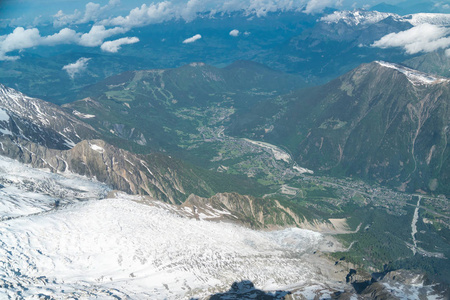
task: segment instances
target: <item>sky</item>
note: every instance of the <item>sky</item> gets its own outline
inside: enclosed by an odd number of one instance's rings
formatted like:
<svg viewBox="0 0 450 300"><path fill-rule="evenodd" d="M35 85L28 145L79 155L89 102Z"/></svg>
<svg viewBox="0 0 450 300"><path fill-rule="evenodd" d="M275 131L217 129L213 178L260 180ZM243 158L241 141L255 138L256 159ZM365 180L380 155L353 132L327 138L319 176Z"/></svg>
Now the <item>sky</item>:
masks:
<svg viewBox="0 0 450 300"><path fill-rule="evenodd" d="M170 0L151 2L144 2L140 0L94 0L90 1L56 0L0 0L0 60L15 60L20 58L16 52L39 46L52 46L68 44L73 44L85 47L99 47L103 52L118 53L123 46L135 44L140 41L139 37L128 35L132 29L176 19L180 19L189 22L193 20L201 13L215 13L241 11L260 17L274 11L299 11L313 15L322 12L327 6L339 9L367 8L380 2L375 0L288 0ZM410 54L433 51L437 49L450 47L449 29L435 24L417 24L413 29L403 32L390 34L375 42L372 46L381 48L398 47ZM203 37L199 34L184 39L183 43L187 44L196 42ZM445 8L447 4L439 0L435 0L435 4ZM79 25L88 25L88 30L80 31ZM239 32L230 32L231 36L239 37ZM391 5L399 1L389 1ZM46 28L45 35L41 28Z"/></svg>

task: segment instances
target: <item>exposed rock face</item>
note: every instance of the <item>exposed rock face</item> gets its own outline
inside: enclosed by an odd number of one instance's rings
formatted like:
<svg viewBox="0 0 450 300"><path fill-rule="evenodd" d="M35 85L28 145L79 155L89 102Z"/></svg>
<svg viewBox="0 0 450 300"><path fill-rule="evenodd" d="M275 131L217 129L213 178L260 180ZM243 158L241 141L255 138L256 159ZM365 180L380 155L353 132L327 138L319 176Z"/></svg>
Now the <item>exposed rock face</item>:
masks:
<svg viewBox="0 0 450 300"><path fill-rule="evenodd" d="M217 219L226 219L239 222L254 228L269 228L289 226L301 226L300 220L303 220L303 217L296 214L288 208L283 206L275 200L260 199L250 196L241 195L236 193L220 193L208 198L204 198L194 195L190 195L186 201L182 206L192 208L198 215L208 213L212 209L222 213L217 213Z"/></svg>
<svg viewBox="0 0 450 300"><path fill-rule="evenodd" d="M101 140L84 140L71 149L67 150L50 149L32 142L16 139L7 136L0 138L0 155L4 155L39 168L47 168L54 172L64 172L68 171L96 179L112 186L113 188L134 194L142 194L173 203L179 203L185 199L187 195L184 180L179 173L178 162L163 155L150 155L144 156L136 155L108 144ZM206 183L195 175L188 172L190 182L194 181L199 190L211 193Z"/></svg>
<svg viewBox="0 0 450 300"><path fill-rule="evenodd" d="M59 106L34 98L28 97L13 89L4 86L0 84L0 131L1 135L15 136L25 140L31 141L53 149L68 149L72 147L77 143L84 139L90 139L98 137L96 130L91 126L77 119L71 115L63 111Z"/></svg>

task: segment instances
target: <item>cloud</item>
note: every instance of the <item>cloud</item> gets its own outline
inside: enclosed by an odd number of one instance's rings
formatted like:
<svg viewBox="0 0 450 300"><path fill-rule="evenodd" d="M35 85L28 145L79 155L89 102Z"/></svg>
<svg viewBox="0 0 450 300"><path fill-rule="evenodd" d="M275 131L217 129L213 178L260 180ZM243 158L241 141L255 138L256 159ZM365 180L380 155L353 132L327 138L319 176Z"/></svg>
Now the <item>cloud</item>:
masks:
<svg viewBox="0 0 450 300"><path fill-rule="evenodd" d="M229 35L235 37L239 36L240 33L239 30L235 29L231 31L230 31Z"/></svg>
<svg viewBox="0 0 450 300"><path fill-rule="evenodd" d="M310 0L307 4L305 9L304 12L308 14L311 14L318 13L322 12L324 8L331 6L333 6L333 4L335 4L339 6L342 5L341 1L337 1L337 2L330 0Z"/></svg>
<svg viewBox="0 0 450 300"><path fill-rule="evenodd" d="M407 30L396 33L391 33L374 42L371 46L385 49L393 47L401 47L409 54L415 54L421 52L431 52L440 49L446 48L450 46L450 29L426 23L424 23Z"/></svg>
<svg viewBox="0 0 450 300"><path fill-rule="evenodd" d="M66 26L70 24L82 24L100 20L101 18L106 12L115 7L120 3L120 0L110 0L107 5L102 6L97 3L90 2L85 5L85 9L83 13L76 9L73 14L66 15L62 10L59 10L58 13L53 16L54 17L53 26L58 27Z"/></svg>
<svg viewBox="0 0 450 300"><path fill-rule="evenodd" d="M447 49L445 52L446 56L449 57L450 57L450 49Z"/></svg>
<svg viewBox="0 0 450 300"><path fill-rule="evenodd" d="M120 16L107 20L102 21L101 24L112 26L120 26L128 28L139 27L151 24L160 23L172 19L176 17L175 8L171 2L165 1L163 2L150 4L150 5L143 4L141 7L137 7L131 10L129 14L125 17Z"/></svg>
<svg viewBox="0 0 450 300"><path fill-rule="evenodd" d="M139 42L139 39L136 37L124 37L126 38L121 38L116 40L104 42L101 46L101 50L106 52L117 53L120 49L122 45L134 44L135 43Z"/></svg>
<svg viewBox="0 0 450 300"><path fill-rule="evenodd" d="M202 38L203 37L199 34L197 34L192 37L188 38L183 41L184 44L192 43Z"/></svg>
<svg viewBox="0 0 450 300"><path fill-rule="evenodd" d="M54 15L53 16L54 20L53 21L53 26L56 27L61 27L65 26L69 24L75 23L75 21L81 18L83 13L79 12L81 11L75 10L73 14L67 15L61 10L60 10Z"/></svg>
<svg viewBox="0 0 450 300"><path fill-rule="evenodd" d="M129 28L140 27L152 24L159 23L175 19L183 19L188 22L193 20L200 14L208 13L212 14L219 13L229 13L238 11L242 11L248 15L252 14L261 17L266 15L271 12L282 11L303 11L306 13L316 13L321 11L328 6L338 6L342 5L342 0L227 0L223 1L211 0L191 0L187 1L175 0L165 0L165 1L149 4L144 4L131 10L128 15L115 17L98 22L107 26L119 26Z"/></svg>
<svg viewBox="0 0 450 300"><path fill-rule="evenodd" d="M74 78L76 74L80 73L85 70L86 70L90 58L88 58L83 57L79 59L74 63L73 63L63 66L62 70L65 70L72 79Z"/></svg>
<svg viewBox="0 0 450 300"><path fill-rule="evenodd" d="M22 27L17 27L13 32L7 35L0 36L0 60L15 60L19 58L19 56L7 56L6 54L9 52L35 47L42 43L42 38L37 28L25 29Z"/></svg>
<svg viewBox="0 0 450 300"><path fill-rule="evenodd" d="M80 34L73 30L72 29L64 28L65 29L61 29L58 33L42 38L42 43L40 44L52 46L59 44L64 44L77 43L80 38Z"/></svg>
<svg viewBox="0 0 450 300"><path fill-rule="evenodd" d="M106 38L108 38L114 35L121 34L127 32L127 30L123 28L119 27L112 28L110 29L106 29L105 26L101 25L93 25L89 32L82 35L81 36L79 43L80 45L88 47L93 47L100 46Z"/></svg>
<svg viewBox="0 0 450 300"><path fill-rule="evenodd" d="M102 25L94 25L87 34L78 33L72 29L66 28L61 29L59 32L48 36L41 36L39 31L37 28L25 29L22 27L17 27L11 34L0 36L0 61L5 60L15 60L21 58L18 56L8 56L7 53L43 45L44 46L53 46L63 44L76 44L87 47L96 47L102 45L105 39L115 35L127 32L125 28L117 27L107 29Z"/></svg>
<svg viewBox="0 0 450 300"><path fill-rule="evenodd" d="M41 41L41 37L38 28L26 29L22 27L17 27L11 34L2 36L0 38L0 60L15 60L19 58L18 56L6 56L6 53L17 50L22 50L27 48L31 48L37 46Z"/></svg>

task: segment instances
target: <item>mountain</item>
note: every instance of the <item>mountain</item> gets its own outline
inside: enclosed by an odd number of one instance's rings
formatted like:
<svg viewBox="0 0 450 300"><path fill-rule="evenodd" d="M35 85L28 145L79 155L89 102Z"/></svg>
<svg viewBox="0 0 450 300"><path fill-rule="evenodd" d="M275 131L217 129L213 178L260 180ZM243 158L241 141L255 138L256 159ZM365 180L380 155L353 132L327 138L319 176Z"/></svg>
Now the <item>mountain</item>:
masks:
<svg viewBox="0 0 450 300"><path fill-rule="evenodd" d="M383 3L380 3L371 7L370 10L371 11L376 11L380 12L393 13L397 14L402 15L406 14L403 8L400 7L395 5L389 4L385 2L381 2Z"/></svg>
<svg viewBox="0 0 450 300"><path fill-rule="evenodd" d="M0 84L0 132L4 135L16 136L22 139L38 143L54 149L68 149L72 147L77 143L84 139L93 138L98 136L97 131L91 126L79 120L73 116L61 110L59 106L49 103L39 99L29 97L13 89L4 86Z"/></svg>
<svg viewBox="0 0 450 300"><path fill-rule="evenodd" d="M70 297L112 299L172 299L220 297L248 298L263 297L270 299L284 297L311 298L330 294L337 300L373 294L411 299L441 296L420 273L397 271L371 275L359 270L347 270L350 265L341 260L336 262L329 259L330 251L343 249L334 238L318 232L296 228L281 229L269 231L255 230L225 221L218 222L218 217L237 218L232 212L202 203L205 199L197 199L185 206L172 205L144 196L134 196L112 191L105 185L91 179L68 172L56 174L0 156L0 209L2 217L0 221L0 297L13 298L65 298ZM235 195L222 195L230 200L225 206L238 202ZM359 292L358 285L364 288ZM196 210L196 204L202 205Z"/></svg>
<svg viewBox="0 0 450 300"><path fill-rule="evenodd" d="M427 12L428 13L444 13L448 12L448 7L445 6L444 2L440 2L431 0L417 0L415 1L405 1L397 3L393 5L389 3L383 2L380 3L371 7L370 10L374 10L382 12L387 12L394 13L402 15Z"/></svg>
<svg viewBox="0 0 450 300"><path fill-rule="evenodd" d="M436 75L445 77L450 78L450 56L446 54L446 50L437 50L439 51L432 52L404 61L402 64L411 68L424 72Z"/></svg>
<svg viewBox="0 0 450 300"><path fill-rule="evenodd" d="M252 138L260 137L269 142L283 145L289 148L299 164L315 171L333 173L337 175L354 176L395 186L399 189L413 191L421 190L449 194L450 190L447 184L450 172L448 145L450 115L448 98L450 98L450 80L427 74L399 65L382 62L374 62L361 66L341 77L323 86L295 92L257 108L252 114L261 116L254 121L231 129L231 133L241 132ZM246 115L236 115L234 120L245 119ZM270 128L274 128L269 133L257 128Z"/></svg>
<svg viewBox="0 0 450 300"><path fill-rule="evenodd" d="M314 27L306 29L300 34L289 39L289 43L276 54L279 60L290 66L290 70L294 70L306 78L311 78L315 84L323 84L347 72L363 63L368 63L375 60L385 60L397 62L405 60L411 56L393 49L382 49L371 47L373 43L388 34L404 31L414 27L409 21L398 15L390 13L382 13L375 11L355 10L353 11L336 11L321 17Z"/></svg>
<svg viewBox="0 0 450 300"><path fill-rule="evenodd" d="M235 109L247 109L262 100L275 95L283 94L306 85L300 77L273 70L256 63L244 61L238 61L224 68L218 68L200 63L192 63L176 69L136 71L127 72L111 77L84 90L81 96L86 98L63 106L68 113L94 116L96 117L82 119L99 130L112 143L119 138L129 140L130 146L136 148L140 146L158 150L173 150L189 147L185 144L202 137L193 137L208 130L206 125L222 125L227 122L229 116Z"/></svg>
<svg viewBox="0 0 450 300"><path fill-rule="evenodd" d="M263 193L266 189L250 179L243 176L235 176L214 172L190 165L162 153L153 152L140 155L123 150L116 146L111 145L97 138L103 138L102 133L83 121L98 117L76 111L68 113L56 105L34 98L29 97L15 90L1 85L0 92L0 153L36 167L49 169L53 172L70 172L95 178L100 181L108 184L113 188L133 194L145 194L168 202L177 203L183 202L189 195L193 194L204 197L209 197L219 192L237 192L255 194ZM118 138L117 144L124 144L126 140Z"/></svg>

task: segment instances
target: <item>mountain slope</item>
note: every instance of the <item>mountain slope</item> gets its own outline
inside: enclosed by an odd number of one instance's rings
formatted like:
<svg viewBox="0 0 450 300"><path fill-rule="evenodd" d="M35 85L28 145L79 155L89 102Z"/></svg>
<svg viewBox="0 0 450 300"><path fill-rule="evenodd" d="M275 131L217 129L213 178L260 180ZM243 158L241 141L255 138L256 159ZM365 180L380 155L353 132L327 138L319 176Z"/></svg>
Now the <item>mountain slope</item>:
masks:
<svg viewBox="0 0 450 300"><path fill-rule="evenodd" d="M93 127L79 120L73 116L65 112L58 106L39 99L29 97L13 89L4 86L0 84L0 131L2 135L7 135L14 136L41 144L47 147L57 149L69 149L82 140L96 137L99 135Z"/></svg>
<svg viewBox="0 0 450 300"><path fill-rule="evenodd" d="M287 146L295 155L299 164L315 171L331 172L335 174L352 175L393 185L402 190L422 190L450 193L447 183L450 171L448 146L450 114L449 108L450 90L449 80L426 74L397 65L381 62L363 65L341 77L323 86L293 93L275 101L272 101L258 111L263 117L245 127L261 128L261 124L266 127L274 126L273 131L266 133L260 130L253 130L253 135L262 135L267 141Z"/></svg>
<svg viewBox="0 0 450 300"><path fill-rule="evenodd" d="M450 52L448 56L444 50L439 50L434 52L428 53L408 60L402 63L411 68L415 69L432 74L433 74L450 78Z"/></svg>
<svg viewBox="0 0 450 300"><path fill-rule="evenodd" d="M56 173L63 173L68 171L96 179L111 186L112 188L133 194L149 195L154 198L177 204L184 202L190 194L194 194L204 197L209 197L219 192L259 193L264 193L265 189L253 181L244 177L223 174L201 169L187 164L177 159L158 153L143 155L134 154L106 143L102 140L85 140L68 150L49 149L38 144L13 138L7 136L0 139L0 154L16 159L21 162L29 164L35 167L48 169Z"/></svg>
<svg viewBox="0 0 450 300"><path fill-rule="evenodd" d="M44 101L26 96L12 89L0 85L0 153L7 156L40 168L47 168L55 172L64 172L69 171L90 177L94 177L116 189L135 194L146 194L162 200L174 203L182 203L191 193L204 197L209 197L219 192L234 192L256 194L263 194L265 189L253 181L242 176L233 176L202 169L185 163L167 155L146 150L144 155L137 155L107 143L102 140L92 140L92 138L104 138L103 134L83 121L99 117L75 111L66 112L58 106ZM121 137L117 137L116 143L122 147L127 142Z"/></svg>

